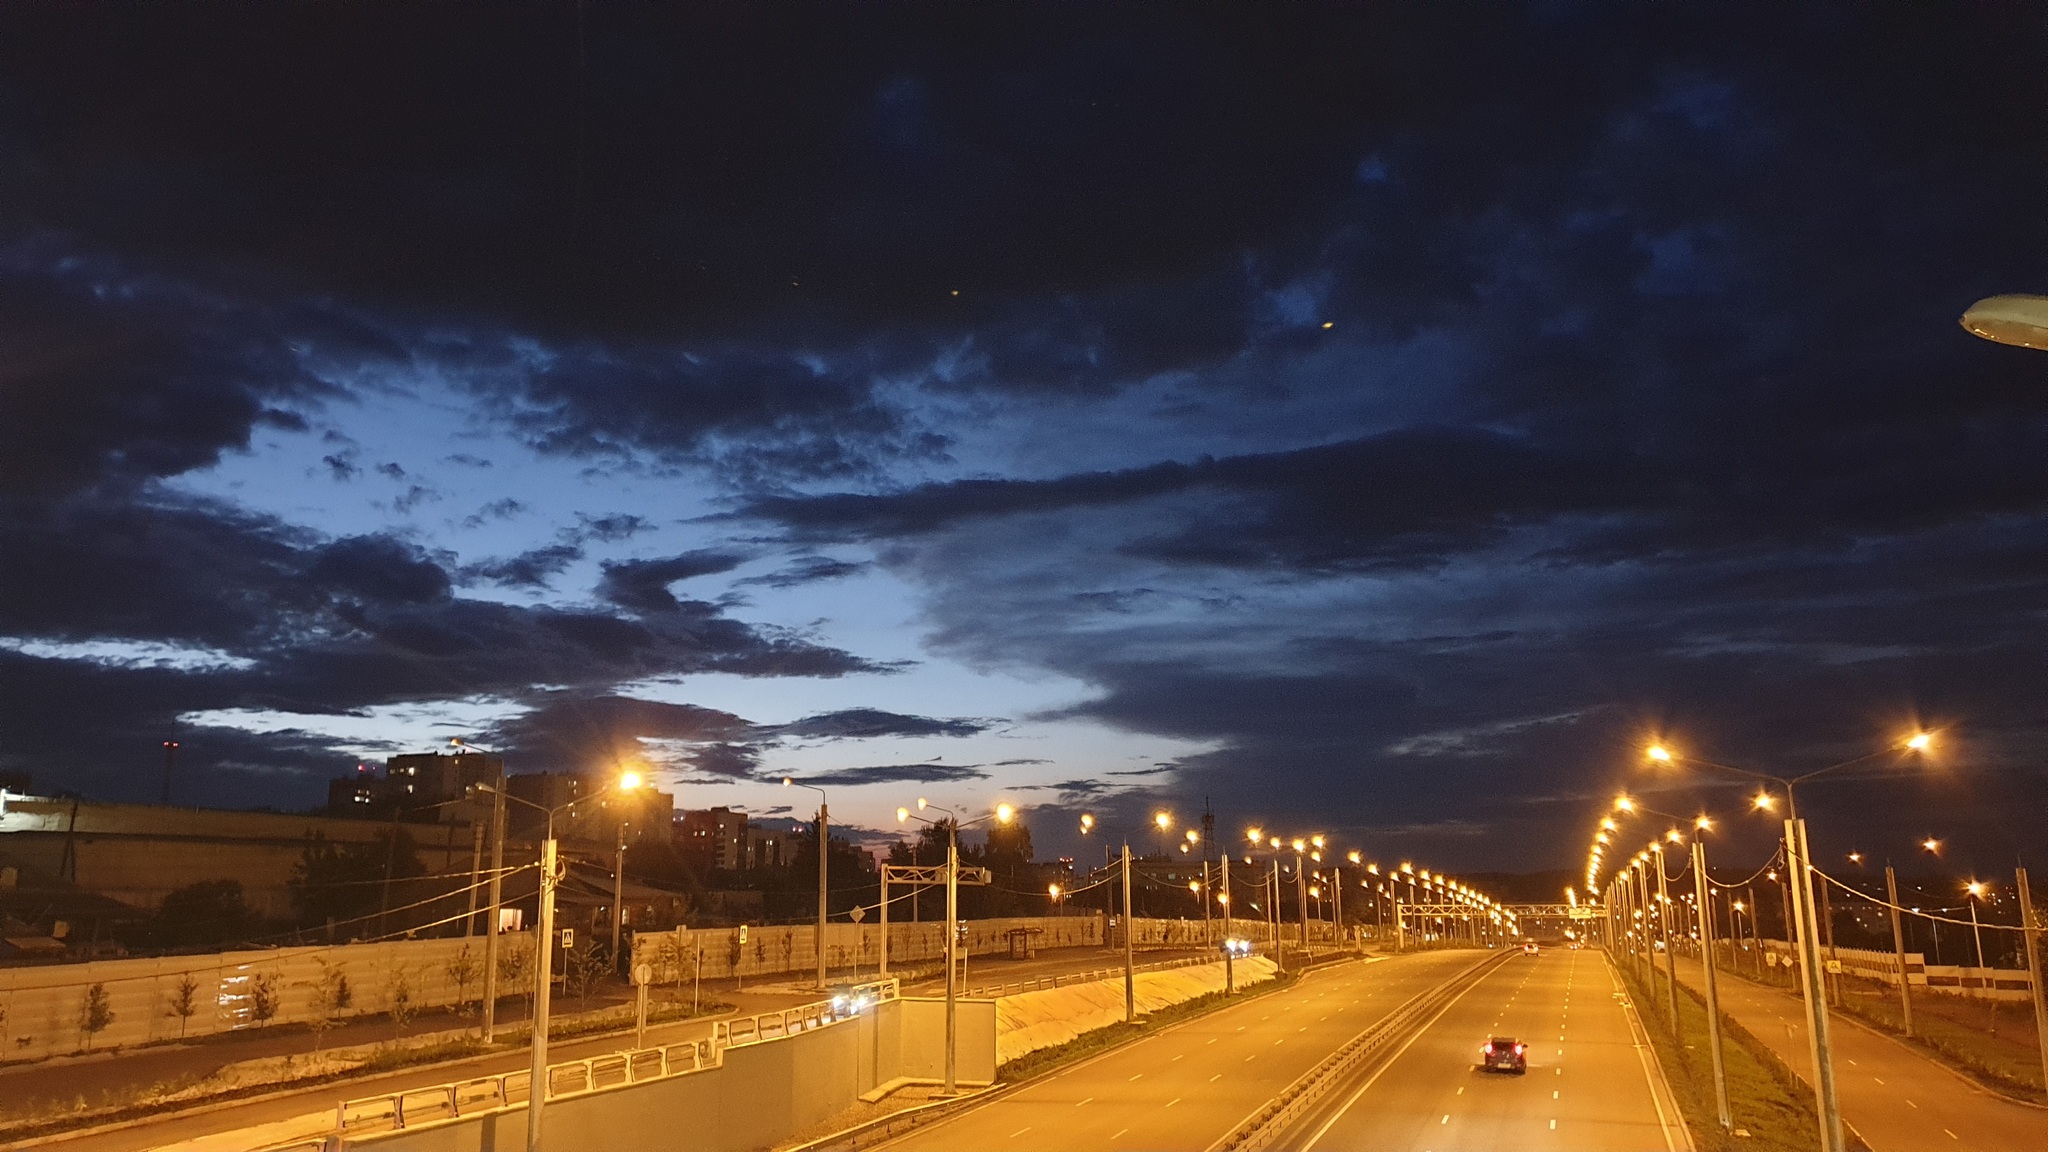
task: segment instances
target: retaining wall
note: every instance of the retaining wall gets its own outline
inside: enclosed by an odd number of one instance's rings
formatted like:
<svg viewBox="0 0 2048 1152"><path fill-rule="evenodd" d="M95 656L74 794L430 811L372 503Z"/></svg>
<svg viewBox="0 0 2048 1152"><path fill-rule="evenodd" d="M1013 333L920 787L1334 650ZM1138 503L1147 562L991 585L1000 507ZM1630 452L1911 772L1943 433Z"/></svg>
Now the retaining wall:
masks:
<svg viewBox="0 0 2048 1152"><path fill-rule="evenodd" d="M1123 980L1119 977L1089 983L1006 996L996 1000L997 1064L1006 1063L1027 1053L1071 1041L1084 1033L1123 1021L1125 1008ZM1136 1009L1141 1015L1225 989L1225 964L1218 962L1162 971L1136 973L1133 981ZM1272 979L1276 970L1272 960L1262 956L1235 961L1235 977L1239 988Z"/></svg>

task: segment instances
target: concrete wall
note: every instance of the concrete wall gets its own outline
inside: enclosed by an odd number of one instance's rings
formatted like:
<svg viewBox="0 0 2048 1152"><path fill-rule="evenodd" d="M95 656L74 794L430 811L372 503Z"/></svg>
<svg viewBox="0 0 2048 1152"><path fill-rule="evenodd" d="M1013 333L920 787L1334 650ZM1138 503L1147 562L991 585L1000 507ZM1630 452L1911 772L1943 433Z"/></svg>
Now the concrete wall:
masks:
<svg viewBox="0 0 2048 1152"><path fill-rule="evenodd" d="M395 992L403 986L416 1006L440 1006L481 997L483 939L420 940L104 961L65 965L0 968L0 1060L35 1059L89 1049L97 1050L315 1019L315 992L330 974L344 976L353 992L353 1003L340 1017L388 1011ZM533 948L530 933L501 937L501 987L505 965L525 970ZM83 1026L87 998L95 985L102 989L113 1017L104 1029L88 1037ZM183 978L192 979L194 1015L183 1019L172 1011ZM267 1021L256 1018L259 984L275 996L276 1013ZM466 984L457 978L466 957L475 974Z"/></svg>
<svg viewBox="0 0 2048 1152"><path fill-rule="evenodd" d="M2031 998L2030 974L2025 970L1966 966L1925 964L1923 953L1905 953L1909 985L1935 992L1981 999L2024 1001ZM1847 948L1823 949L1824 959L1830 955L1840 960L1845 974L1897 986L1897 958L1893 952ZM1796 955L1786 942L1766 939L1762 942L1767 955L1777 957L1780 965L1796 964Z"/></svg>
<svg viewBox="0 0 2048 1152"><path fill-rule="evenodd" d="M995 1000L956 1000L956 1031L957 1037L956 1082L973 1087L994 1082L997 1067L998 1007ZM905 1038L938 1037L937 1043L905 1044L898 1054L897 1076L919 1079L942 1080L944 1075L945 1000L941 998L906 998L901 1001L902 1034Z"/></svg>
<svg viewBox="0 0 2048 1152"><path fill-rule="evenodd" d="M996 1003L997 1061L1004 1064L1028 1052L1069 1042L1086 1032L1121 1022L1124 1018L1124 987L1121 977L1001 997ZM1162 971L1136 973L1133 981L1135 1006L1140 1015L1226 988L1225 964L1219 962ZM1235 961L1235 977L1239 988L1273 979L1277 968L1266 956Z"/></svg>
<svg viewBox="0 0 2048 1152"><path fill-rule="evenodd" d="M621 1149L689 1148L692 1152L746 1152L775 1145L853 1105L862 1093L898 1076L915 1075L900 1062L905 1052L937 1053L943 1049L943 1016L921 1001L890 1001L861 1016L793 1036L725 1050L722 1064L705 1070L553 1100L546 1109L544 1135L548 1152L617 1152ZM479 1116L434 1123L400 1132L351 1137L347 1145L387 1152L497 1152L524 1147L526 1108L517 1105ZM961 1079L969 1067L993 1077L993 1002L961 1003Z"/></svg>

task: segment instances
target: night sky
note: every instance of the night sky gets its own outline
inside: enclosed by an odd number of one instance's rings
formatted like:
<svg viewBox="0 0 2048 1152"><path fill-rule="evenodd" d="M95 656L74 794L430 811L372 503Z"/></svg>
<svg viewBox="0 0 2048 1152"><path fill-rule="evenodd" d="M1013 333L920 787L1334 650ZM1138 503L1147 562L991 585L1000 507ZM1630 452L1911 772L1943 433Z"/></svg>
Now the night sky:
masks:
<svg viewBox="0 0 2048 1152"><path fill-rule="evenodd" d="M470 736L525 772L648 763L686 805L785 811L784 773L828 783L838 818L880 830L912 799L1027 808L1041 850L1074 850L1073 814L1200 810L1452 869L1578 868L1592 821L1620 786L1674 812L1738 810L1744 794L1645 770L1646 737L1712 760L1799 773L1938 726L1939 755L1802 792L1819 850L1910 858L1920 836L1946 837L1954 864L1999 868L2048 843L2048 355L1978 341L1956 319L1979 296L2048 290L2048 19L2035 4L588 4L209 4L11 4L0 18L0 766L96 799L155 800L164 739L180 740L179 803L308 809L353 765ZM1730 821L1730 856L1761 858L1766 821Z"/></svg>

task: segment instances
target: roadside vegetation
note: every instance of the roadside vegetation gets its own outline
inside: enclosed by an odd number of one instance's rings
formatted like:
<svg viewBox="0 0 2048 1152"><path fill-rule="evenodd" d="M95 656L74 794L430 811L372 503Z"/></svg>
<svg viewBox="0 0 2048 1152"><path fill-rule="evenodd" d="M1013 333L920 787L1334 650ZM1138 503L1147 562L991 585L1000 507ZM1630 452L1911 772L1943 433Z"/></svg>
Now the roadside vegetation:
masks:
<svg viewBox="0 0 2048 1152"><path fill-rule="evenodd" d="M1704 1002L1687 986L1680 984L1679 1008L1684 1044L1674 1039L1669 1018L1670 1005L1659 988L1648 987L1625 958L1616 967L1639 1014L1699 1152L1816 1152L1819 1146L1817 1115L1811 1090L1764 1045L1726 1013L1722 1013L1723 1049L1731 1113L1737 1134L1722 1132L1717 1118ZM1851 1135L1851 1148L1868 1149Z"/></svg>

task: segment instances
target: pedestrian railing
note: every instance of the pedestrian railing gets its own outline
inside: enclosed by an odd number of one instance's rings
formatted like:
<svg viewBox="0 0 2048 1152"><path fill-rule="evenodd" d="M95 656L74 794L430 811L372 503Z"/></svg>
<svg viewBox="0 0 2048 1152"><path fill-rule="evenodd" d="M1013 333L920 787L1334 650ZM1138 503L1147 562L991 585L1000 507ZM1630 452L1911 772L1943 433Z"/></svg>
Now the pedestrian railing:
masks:
<svg viewBox="0 0 2048 1152"><path fill-rule="evenodd" d="M986 985L965 991L962 995L969 998L994 998L1027 992L1073 986L1121 976L1125 970L1121 965L1103 967L1078 973L1058 974L995 985ZM1133 966L1132 972L1146 972L1220 962L1221 956L1197 956Z"/></svg>
<svg viewBox="0 0 2048 1152"><path fill-rule="evenodd" d="M549 1065L545 1073L546 1099L551 1100L637 1083L706 1071L722 1065L724 1050L809 1031L851 1018L877 1002L898 997L898 984L894 979L859 985L834 999L715 1023L710 1038L611 1053ZM520 1070L341 1102L337 1107L335 1132L342 1134L402 1130L417 1124L448 1120L525 1102L531 1098L531 1072Z"/></svg>
<svg viewBox="0 0 2048 1152"><path fill-rule="evenodd" d="M1214 1147L1225 1152L1260 1152L1276 1143L1287 1130L1337 1086L1346 1082L1350 1074L1393 1042L1407 1036L1431 1014L1449 1002L1469 980L1481 970L1519 953L1505 951L1493 954L1454 977L1411 998L1319 1062L1242 1123Z"/></svg>

